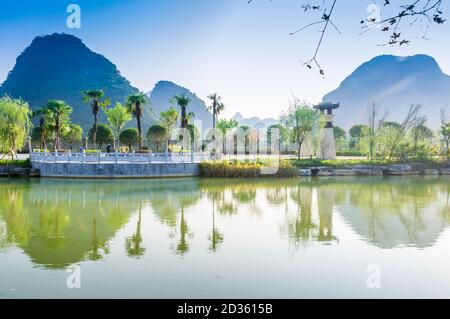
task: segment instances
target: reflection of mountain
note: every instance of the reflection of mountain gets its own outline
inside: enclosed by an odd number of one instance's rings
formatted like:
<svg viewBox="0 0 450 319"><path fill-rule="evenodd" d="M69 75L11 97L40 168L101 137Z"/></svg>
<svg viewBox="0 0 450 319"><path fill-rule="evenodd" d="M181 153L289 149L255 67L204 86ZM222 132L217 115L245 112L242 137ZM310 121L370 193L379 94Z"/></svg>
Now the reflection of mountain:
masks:
<svg viewBox="0 0 450 319"><path fill-rule="evenodd" d="M383 187L373 184L358 188L358 185L349 185L345 200L337 204L337 208L347 222L358 234L362 238L382 248L394 248L400 246L412 246L422 248L432 246L437 240L441 233L448 225L449 220L444 214L448 207L445 200L448 195L447 185L448 181L442 180L429 181L428 187L424 187L423 181L419 179L413 180L393 179Z"/></svg>
<svg viewBox="0 0 450 319"><path fill-rule="evenodd" d="M299 183L293 180L285 181L228 181L218 184L213 180L201 181L200 186L208 193L210 198L214 198L219 209L224 206L233 208L232 213L237 214L242 203L258 203L255 199L262 191L269 203L286 211L286 217L280 231L286 234L292 247L304 246L313 242L329 243L338 239L333 232L333 214L338 212L348 224L359 236L363 240L385 249L403 246L412 246L422 248L433 245L450 221L450 187L446 179L413 179L394 179L387 181L380 179L368 179L314 180ZM226 196L230 192L235 196Z"/></svg>
<svg viewBox="0 0 450 319"><path fill-rule="evenodd" d="M7 235L8 241L16 243L30 256L34 263L51 268L61 268L85 259L100 259L108 250L107 243L127 221L133 209L132 204L128 202L101 201L102 193L95 192L95 188L86 188L82 191L55 183L32 183L25 189L19 184L13 182L0 185L0 216L4 219L7 226Z"/></svg>
<svg viewBox="0 0 450 319"><path fill-rule="evenodd" d="M132 213L139 210L139 203L148 199L153 203L164 202L159 208L157 212L164 211L169 204L179 208L182 202L186 206L195 201L195 193L188 193L188 189L197 190L196 183L193 179L183 183L170 180L153 183L142 181L128 184L125 180L112 183L105 181L72 181L42 180L25 184L21 181L1 182L0 187L0 219L6 224L5 239L0 239L1 247L5 247L8 243L17 244L28 254L34 263L50 268L62 268L74 263L84 260L95 260L103 258L108 252L108 243L115 235L128 221ZM136 254L139 249L138 244L139 228L129 249L130 255ZM167 221L176 223L177 215L177 209L168 217Z"/></svg>
<svg viewBox="0 0 450 319"><path fill-rule="evenodd" d="M169 233L171 253L182 255L189 254L194 246L192 242L200 227L204 235L200 240L207 241L208 252L215 253L237 234L233 232L234 228L223 227L223 220L242 222L241 214L248 214L251 223L238 226L247 227L250 235L254 227L259 227L258 219L279 218L275 227L293 248L306 247L319 243L327 244L336 243L343 230L337 231L335 225L337 213L348 225L344 232L352 230L364 241L384 249L406 246L422 248L432 246L450 221L450 187L447 178L428 179L418 178L313 180L242 180L186 179L147 181L82 181L48 180L26 182L19 180L5 180L0 183L0 248L19 246L36 265L51 268L61 268L85 260L99 260L109 253L109 242L113 239L123 241L127 256L139 258L146 255L153 245L144 240L147 234L143 216L144 211L152 211L153 221ZM120 229L130 230L125 236L116 237ZM130 225L124 228L133 213L135 217Z"/></svg>

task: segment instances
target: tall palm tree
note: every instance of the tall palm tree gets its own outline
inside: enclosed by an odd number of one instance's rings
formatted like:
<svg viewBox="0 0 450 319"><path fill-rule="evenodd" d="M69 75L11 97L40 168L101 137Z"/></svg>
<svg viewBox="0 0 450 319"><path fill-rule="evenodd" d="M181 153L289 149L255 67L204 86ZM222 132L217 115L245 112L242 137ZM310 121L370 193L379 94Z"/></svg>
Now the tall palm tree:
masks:
<svg viewBox="0 0 450 319"><path fill-rule="evenodd" d="M45 136L46 136L47 123L46 122L46 117L48 114L48 108L46 107L42 107L33 111L33 117L39 117L39 137L40 141L39 144L40 149L45 149L47 148Z"/></svg>
<svg viewBox="0 0 450 319"><path fill-rule="evenodd" d="M127 99L126 105L129 111L137 121L137 127L139 134L139 146L142 151L143 145L142 128L141 123L141 119L143 115L144 111L144 105L148 102L148 98L147 97L144 93L140 92L139 93L129 96Z"/></svg>
<svg viewBox="0 0 450 319"><path fill-rule="evenodd" d="M48 111L49 126L54 130L55 136L54 145L55 151L62 149L61 136L61 132L64 127L69 123L70 119L70 115L72 112L72 108L65 101L57 100L49 100L46 106L46 108Z"/></svg>
<svg viewBox="0 0 450 319"><path fill-rule="evenodd" d="M181 128L188 128L188 119L187 110L186 112L187 107L191 101L191 99L185 94L181 94L183 95L177 95L172 99L172 103L176 103L181 109Z"/></svg>
<svg viewBox="0 0 450 319"><path fill-rule="evenodd" d="M96 145L98 126L98 115L101 109L106 109L110 104L110 100L107 96L106 98L104 90L88 90L83 92L83 100L85 103L89 103L92 109L92 112L94 116L94 123L93 127L94 131L93 138L93 146L95 150Z"/></svg>
<svg viewBox="0 0 450 319"><path fill-rule="evenodd" d="M208 96L212 103L208 108L212 113L213 117L213 129L215 129L216 125L217 118L220 113L224 110L225 106L221 101L221 97L217 94L219 93L214 93Z"/></svg>

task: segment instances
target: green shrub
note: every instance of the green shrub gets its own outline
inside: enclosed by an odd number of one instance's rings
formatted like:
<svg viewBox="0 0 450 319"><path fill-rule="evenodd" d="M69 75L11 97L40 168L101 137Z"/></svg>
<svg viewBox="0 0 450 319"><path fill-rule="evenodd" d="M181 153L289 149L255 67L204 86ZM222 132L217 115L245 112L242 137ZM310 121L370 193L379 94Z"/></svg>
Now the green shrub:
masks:
<svg viewBox="0 0 450 319"><path fill-rule="evenodd" d="M337 151L336 154L337 156L341 156L358 157L362 157L367 155L365 153L355 150L344 150L340 151Z"/></svg>
<svg viewBox="0 0 450 319"><path fill-rule="evenodd" d="M8 160L2 159L4 160L0 160L0 166L15 166L24 168L28 168L31 167L31 163L29 159L23 160Z"/></svg>
<svg viewBox="0 0 450 319"><path fill-rule="evenodd" d="M204 162L200 164L200 176L205 177L237 178L242 178L271 177L292 177L298 175L297 169L288 162L281 162L277 173L272 175L262 175L261 168L269 166L270 162L263 162L259 161L255 162L233 161L211 161L209 162Z"/></svg>

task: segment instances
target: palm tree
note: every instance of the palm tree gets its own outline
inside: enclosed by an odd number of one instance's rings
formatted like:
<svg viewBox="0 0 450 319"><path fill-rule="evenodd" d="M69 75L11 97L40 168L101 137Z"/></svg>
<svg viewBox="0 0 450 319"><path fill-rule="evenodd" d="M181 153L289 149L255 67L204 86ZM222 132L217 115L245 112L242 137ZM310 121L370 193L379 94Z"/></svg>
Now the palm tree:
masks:
<svg viewBox="0 0 450 319"><path fill-rule="evenodd" d="M208 96L208 97L212 102L212 104L207 108L212 112L213 118L213 129L215 129L216 125L217 118L219 114L223 111L225 107L223 103L221 101L221 97L217 94L219 93L215 93Z"/></svg>
<svg viewBox="0 0 450 319"><path fill-rule="evenodd" d="M236 120L232 119L226 120L227 119L223 119L218 122L217 127L221 132L223 137L222 136L223 144L223 154L226 154L226 136L228 131L236 128L240 125L239 124Z"/></svg>
<svg viewBox="0 0 450 319"><path fill-rule="evenodd" d="M96 139L98 127L98 115L101 109L106 109L110 104L110 100L107 96L106 98L104 90L88 90L83 92L83 102L89 103L92 109L92 112L94 116L94 123L93 127L94 131L93 138L93 144L94 150L96 147Z"/></svg>
<svg viewBox="0 0 450 319"><path fill-rule="evenodd" d="M65 101L57 100L49 100L46 106L46 108L48 111L49 126L54 130L55 136L54 145L55 151L62 149L61 136L61 131L68 123L69 125L70 115L72 113L72 109Z"/></svg>
<svg viewBox="0 0 450 319"><path fill-rule="evenodd" d="M181 109L181 128L187 128L188 126L188 116L186 112L187 107L191 101L191 99L185 94L181 94L183 95L177 95L172 99L172 103L176 103Z"/></svg>
<svg viewBox="0 0 450 319"><path fill-rule="evenodd" d="M45 107L41 107L34 111L33 112L33 117L39 117L39 140L40 140L39 144L40 149L45 149L47 148L45 136L46 136L47 123L46 122L46 115L48 115L48 109Z"/></svg>
<svg viewBox="0 0 450 319"><path fill-rule="evenodd" d="M135 94L128 97L127 100L126 105L129 111L137 121L137 127L139 135L139 146L142 151L143 145L142 130L141 121L144 111L143 106L148 102L148 98L147 97L144 93L140 92L140 93Z"/></svg>

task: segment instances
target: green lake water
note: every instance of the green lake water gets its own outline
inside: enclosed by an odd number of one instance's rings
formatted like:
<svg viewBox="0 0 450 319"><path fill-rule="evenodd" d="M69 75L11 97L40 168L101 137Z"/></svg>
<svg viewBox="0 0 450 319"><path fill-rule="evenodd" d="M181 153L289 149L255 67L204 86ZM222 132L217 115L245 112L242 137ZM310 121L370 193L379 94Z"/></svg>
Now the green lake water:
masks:
<svg viewBox="0 0 450 319"><path fill-rule="evenodd" d="M95 181L81 180L27 180L0 179L0 298L289 298L450 297L450 179L443 177L379 178L249 180L206 180L196 179ZM76 265L80 288L68 288L67 282Z"/></svg>

